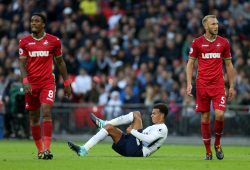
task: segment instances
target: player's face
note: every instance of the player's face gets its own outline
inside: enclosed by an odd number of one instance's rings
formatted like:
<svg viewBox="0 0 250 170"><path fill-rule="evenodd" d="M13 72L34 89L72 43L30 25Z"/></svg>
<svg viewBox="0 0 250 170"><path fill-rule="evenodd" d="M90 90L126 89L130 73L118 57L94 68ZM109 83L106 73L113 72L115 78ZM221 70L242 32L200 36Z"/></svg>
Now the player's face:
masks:
<svg viewBox="0 0 250 170"><path fill-rule="evenodd" d="M32 16L30 24L31 26L31 32L37 34L43 31L45 26L45 24L43 22L42 18L39 16L36 15Z"/></svg>
<svg viewBox="0 0 250 170"><path fill-rule="evenodd" d="M152 121L154 124L157 123L161 122L163 114L158 110L160 109L153 109L152 112L151 116L152 120Z"/></svg>
<svg viewBox="0 0 250 170"><path fill-rule="evenodd" d="M215 18L208 18L206 25L206 31L210 33L212 35L217 35L218 33L218 20Z"/></svg>

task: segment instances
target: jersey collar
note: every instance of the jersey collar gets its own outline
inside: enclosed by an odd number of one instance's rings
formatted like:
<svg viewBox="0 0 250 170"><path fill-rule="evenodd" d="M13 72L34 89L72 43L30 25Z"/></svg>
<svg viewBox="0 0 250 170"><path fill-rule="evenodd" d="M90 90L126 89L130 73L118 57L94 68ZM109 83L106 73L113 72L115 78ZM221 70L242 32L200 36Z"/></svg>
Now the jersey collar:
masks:
<svg viewBox="0 0 250 170"><path fill-rule="evenodd" d="M207 41L212 42L213 42L217 39L218 35L216 35L216 38L212 40L209 40L205 35L205 33L203 36Z"/></svg>
<svg viewBox="0 0 250 170"><path fill-rule="evenodd" d="M32 38L38 41L42 39L46 36L46 32L44 32L44 35L40 38L36 38L32 35L34 34L31 34Z"/></svg>

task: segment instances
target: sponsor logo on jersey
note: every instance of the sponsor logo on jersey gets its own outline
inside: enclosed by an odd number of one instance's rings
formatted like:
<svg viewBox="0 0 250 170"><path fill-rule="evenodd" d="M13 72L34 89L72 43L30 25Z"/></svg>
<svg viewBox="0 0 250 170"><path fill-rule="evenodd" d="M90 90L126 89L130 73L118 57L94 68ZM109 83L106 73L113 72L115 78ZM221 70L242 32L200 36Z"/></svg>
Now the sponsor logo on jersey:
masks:
<svg viewBox="0 0 250 170"><path fill-rule="evenodd" d="M208 47L210 45L206 44L202 44L202 47Z"/></svg>
<svg viewBox="0 0 250 170"><path fill-rule="evenodd" d="M48 57L49 55L49 51L30 51L28 52L30 57Z"/></svg>
<svg viewBox="0 0 250 170"><path fill-rule="evenodd" d="M221 53L202 53L202 58L205 59L212 59L221 58Z"/></svg>

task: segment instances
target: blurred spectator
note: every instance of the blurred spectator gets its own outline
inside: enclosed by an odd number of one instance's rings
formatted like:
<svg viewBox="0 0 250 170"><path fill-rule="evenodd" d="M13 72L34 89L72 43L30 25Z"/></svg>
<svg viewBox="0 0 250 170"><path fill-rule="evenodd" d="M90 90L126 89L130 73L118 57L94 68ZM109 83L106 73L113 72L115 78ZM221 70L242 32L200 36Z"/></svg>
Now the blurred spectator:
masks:
<svg viewBox="0 0 250 170"><path fill-rule="evenodd" d="M105 108L105 115L107 120L111 120L113 118L121 115L122 113L122 101L120 99L120 95L118 91L114 91L110 94L110 98Z"/></svg>
<svg viewBox="0 0 250 170"><path fill-rule="evenodd" d="M75 80L72 84L73 93L77 95L79 97L83 97L90 89L91 91L92 85L92 81L91 77L87 74L86 70L82 68L80 68L79 71L79 75L76 76Z"/></svg>
<svg viewBox="0 0 250 170"><path fill-rule="evenodd" d="M99 95L99 89L98 91L99 85L96 81L94 81L93 79L92 84L91 90L87 91L84 98L86 99L84 101L91 104L95 104L98 103L99 97L100 93Z"/></svg>
<svg viewBox="0 0 250 170"><path fill-rule="evenodd" d="M108 103L108 99L109 95L107 91L106 92L104 84L100 84L99 88L98 91L99 89L99 94L98 105L103 106L107 104Z"/></svg>
<svg viewBox="0 0 250 170"><path fill-rule="evenodd" d="M161 100L161 95L160 97L161 93L159 91L159 87L157 85L149 84L146 87L145 97L144 104L147 106L151 106L155 104L157 102Z"/></svg>
<svg viewBox="0 0 250 170"><path fill-rule="evenodd" d="M113 13L110 17L108 21L109 26L109 30L110 28L112 30L115 26L116 25L117 25L122 16L122 15L119 11L119 7L115 6L113 9Z"/></svg>
<svg viewBox="0 0 250 170"><path fill-rule="evenodd" d="M133 87L129 85L128 84L125 88L123 103L126 104L136 104L140 103L140 99L138 95L133 93Z"/></svg>
<svg viewBox="0 0 250 170"><path fill-rule="evenodd" d="M243 15L243 7L241 3L240 4L239 0L232 0L231 3L230 8L229 6L229 10L232 14L232 17L235 19L239 18L238 17Z"/></svg>

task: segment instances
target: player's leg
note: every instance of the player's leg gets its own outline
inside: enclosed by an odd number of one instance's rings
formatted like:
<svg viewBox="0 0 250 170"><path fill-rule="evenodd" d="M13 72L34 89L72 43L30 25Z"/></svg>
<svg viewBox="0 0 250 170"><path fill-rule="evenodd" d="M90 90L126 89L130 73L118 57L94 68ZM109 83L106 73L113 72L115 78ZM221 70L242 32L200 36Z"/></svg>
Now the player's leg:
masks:
<svg viewBox="0 0 250 170"><path fill-rule="evenodd" d="M106 125L104 129L108 132L109 135L112 139L115 144L118 143L122 135L122 131L118 128L113 126L114 125L108 125L110 124Z"/></svg>
<svg viewBox="0 0 250 170"><path fill-rule="evenodd" d="M38 108L39 109L29 111L30 122L32 137L33 135L33 139L36 145L38 152L38 159L42 159L43 158L43 154L44 148L43 150L42 136L40 122L40 109Z"/></svg>
<svg viewBox="0 0 250 170"><path fill-rule="evenodd" d="M133 120L130 126L132 126L133 129L142 129L142 121L140 112L136 111L137 112L130 112L129 114L122 116L116 118L111 120L111 122L110 124L108 120L108 124L103 128L95 135L83 146L87 151L92 147L102 140L108 135L112 138L114 143L117 144L121 138L122 136L122 131L118 128L111 124L114 123L117 125L119 124L119 119L122 123L127 122L127 123L132 121L130 120Z"/></svg>
<svg viewBox="0 0 250 170"><path fill-rule="evenodd" d="M223 133L224 125L224 114L226 106L226 99L225 92L224 88L217 88L219 89L214 89L213 94L214 94L213 99L213 106L215 110L215 116L214 127L215 141L214 146L216 153L217 158L221 160L222 158L223 160L224 156L221 146L220 140Z"/></svg>
<svg viewBox="0 0 250 170"><path fill-rule="evenodd" d="M89 150L98 143L104 139L109 135L110 135L114 142L115 143L117 143L120 139L122 135L122 131L119 129L109 124L104 127L106 128L99 129L101 130L97 133L84 144L85 145L79 146L71 142L68 142L69 147L75 152L80 156L86 156Z"/></svg>
<svg viewBox="0 0 250 170"><path fill-rule="evenodd" d="M203 141L206 151L206 155L205 159L207 160L211 160L212 159L211 142L210 122L210 98L207 93L205 88L197 88L196 91L196 110L197 112L201 112L201 133Z"/></svg>
<svg viewBox="0 0 250 170"><path fill-rule="evenodd" d="M42 137L40 119L40 103L38 98L37 97L37 90L33 89L32 91L32 95L28 94L25 94L25 107L29 112L29 117L31 130L32 136L37 148L38 152L38 159L42 159L43 157L43 153L44 149L43 148Z"/></svg>
<svg viewBox="0 0 250 170"><path fill-rule="evenodd" d="M122 135L122 131L120 129L108 124L109 125L107 125L103 128L95 135L84 144L83 146L87 151L95 145L100 141L106 138L108 135L113 139L114 143L117 143L120 139Z"/></svg>
<svg viewBox="0 0 250 170"><path fill-rule="evenodd" d="M44 151L45 159L52 159L53 157L53 156L50 151L50 148L52 136L52 114L51 112L53 103L54 103L55 85L53 84L47 84L41 89L40 96L41 108L42 116L42 120L43 124L42 127L44 143Z"/></svg>
<svg viewBox="0 0 250 170"><path fill-rule="evenodd" d="M104 127L108 132L111 137L112 137L113 141L112 149L118 153L123 156L132 157L141 157L143 156L142 147L142 142L137 139L137 138L130 134L125 134L119 129L111 125L108 125ZM135 129L141 129L142 127L141 121L138 120L141 120L139 111L137 114L138 117L134 119L134 121L130 126Z"/></svg>
<svg viewBox="0 0 250 170"><path fill-rule="evenodd" d="M133 122L134 118L134 112L131 112L125 115L120 116L116 118L110 120L106 122L106 126L108 124L115 126L117 126L127 124L131 124L129 123Z"/></svg>
<svg viewBox="0 0 250 170"><path fill-rule="evenodd" d="M137 129L142 129L143 127L141 113L139 111L135 111L134 113L133 111L133 121L130 126L134 129L139 130Z"/></svg>
<svg viewBox="0 0 250 170"><path fill-rule="evenodd" d="M217 110L216 108L215 112L215 116L214 129L215 137L215 141L214 145L216 146L220 145L220 143L221 135L223 134L224 122L224 111L220 110Z"/></svg>
<svg viewBox="0 0 250 170"><path fill-rule="evenodd" d="M224 153L223 153L220 141L222 134L224 126L224 111L220 110L215 110L215 118L214 127L215 139L214 146L216 154L216 157L220 160L222 160L224 157Z"/></svg>
<svg viewBox="0 0 250 170"><path fill-rule="evenodd" d="M95 145L99 142L106 138L109 134L107 130L105 128L101 128L95 135L88 140L85 144L81 146L77 145L72 142L69 141L68 144L71 150L72 150L79 156L86 156L88 152L88 150L89 150ZM106 126L110 126L112 125L108 125Z"/></svg>
<svg viewBox="0 0 250 170"><path fill-rule="evenodd" d="M90 116L92 120L99 128L103 128L105 125L109 124L115 126L123 125L125 124L129 124L133 122L135 116L138 117L138 113L136 112L131 112L125 115L123 115L113 119L105 121L96 117L94 114L91 114Z"/></svg>
<svg viewBox="0 0 250 170"><path fill-rule="evenodd" d="M107 124L105 127L109 135L113 140L114 143L112 147L116 152L124 156L138 156L138 155L137 149L141 151L141 147L136 140L136 138L131 135L126 135L126 138L125 136L119 128L117 128L110 124ZM137 130L143 128L142 121L141 113L138 111L134 111L136 112L132 112L129 114L133 113L133 120L131 124L130 125L132 128ZM139 152L142 154L139 154L141 156L143 155L142 152ZM126 146L129 145L129 147ZM131 116L130 114L129 116ZM140 149L138 149L139 147Z"/></svg>
<svg viewBox="0 0 250 170"><path fill-rule="evenodd" d="M142 127L142 123L141 116L140 112L130 112L129 114L118 117L109 121L107 121L106 125L95 135L90 139L82 146L75 145L74 143L70 142L68 142L69 147L74 151L80 156L85 156L90 148L91 148L99 142L104 139L109 135L113 140L115 145L116 144L117 144L121 138L122 136L122 131L118 128L117 128L113 125L118 125L127 124L132 122L131 126L135 129L141 129ZM92 116L92 120L98 125L100 124L95 122L101 119Z"/></svg>
<svg viewBox="0 0 250 170"><path fill-rule="evenodd" d="M50 148L52 136L52 117L51 110L52 106L48 104L44 104L44 102L41 106L42 112L42 129L43 133L44 147L44 153L47 155L48 159L52 159L53 157L53 156L50 151Z"/></svg>
<svg viewBox="0 0 250 170"><path fill-rule="evenodd" d="M207 160L211 160L212 158L211 143L211 139L210 122L210 112L202 112L201 115L201 131L203 142L205 146L206 151L206 155L205 159Z"/></svg>

